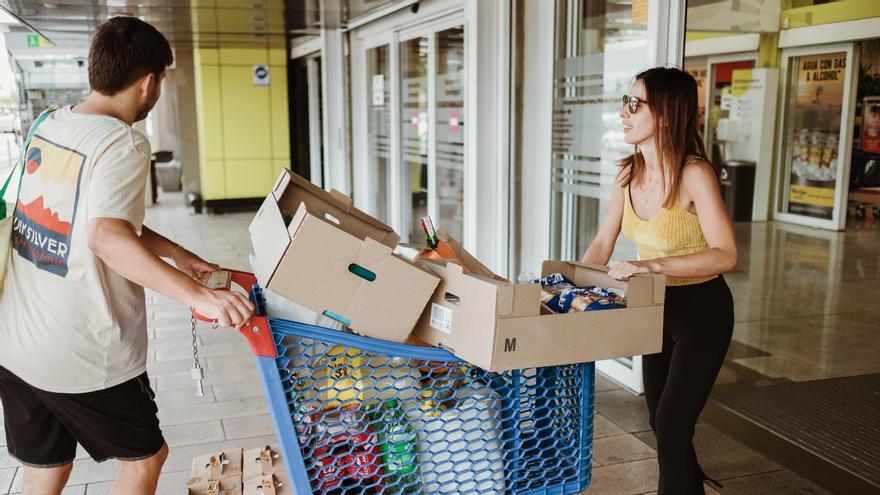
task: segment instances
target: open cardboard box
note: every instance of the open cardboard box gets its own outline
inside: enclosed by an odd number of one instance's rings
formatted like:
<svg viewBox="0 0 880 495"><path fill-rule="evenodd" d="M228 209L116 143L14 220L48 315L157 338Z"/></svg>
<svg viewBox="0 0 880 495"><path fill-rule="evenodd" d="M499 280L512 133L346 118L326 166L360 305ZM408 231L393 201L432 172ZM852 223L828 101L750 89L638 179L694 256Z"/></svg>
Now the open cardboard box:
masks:
<svg viewBox="0 0 880 495"><path fill-rule="evenodd" d="M327 192L301 177L283 170L249 227L257 264L257 277L265 287L318 313L323 313L350 327L359 334L388 341L403 342L409 335L440 280L432 273L391 253L400 238L391 228L352 206L351 199L336 191Z"/></svg>
<svg viewBox="0 0 880 495"><path fill-rule="evenodd" d="M592 285L620 289L625 293L628 307L620 309L559 314L540 314L540 284L517 284L494 277L463 273L462 267L454 263L426 261L419 262L439 275L442 280L412 335L431 344L447 348L457 356L484 369L497 372L506 370L569 364L660 352L662 348L662 331L665 276L641 273L624 282L615 280L608 276L606 267L573 262L545 261L542 266L542 276L560 272L580 286Z"/></svg>

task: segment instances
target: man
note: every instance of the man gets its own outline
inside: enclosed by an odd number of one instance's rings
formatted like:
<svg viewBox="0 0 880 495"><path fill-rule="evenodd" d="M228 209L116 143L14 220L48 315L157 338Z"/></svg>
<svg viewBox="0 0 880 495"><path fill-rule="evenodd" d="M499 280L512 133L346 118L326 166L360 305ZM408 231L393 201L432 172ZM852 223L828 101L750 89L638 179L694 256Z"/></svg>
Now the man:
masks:
<svg viewBox="0 0 880 495"><path fill-rule="evenodd" d="M224 325L243 327L254 308L244 295L203 288L193 279L218 268L142 225L144 214L144 194L151 153L148 141L130 125L145 118L159 98L162 77L174 58L168 42L155 28L135 18L116 17L99 26L90 47L88 76L92 92L82 104L56 110L39 125L26 152L25 172L13 220L13 251L5 287L0 297L0 387L9 453L24 463L24 494L59 494L68 480L78 442L98 462L115 457L123 463L111 493L128 495L153 493L168 450L159 427L153 395L145 370L147 341L144 286L184 303ZM162 261L159 257L172 259L177 269Z"/></svg>

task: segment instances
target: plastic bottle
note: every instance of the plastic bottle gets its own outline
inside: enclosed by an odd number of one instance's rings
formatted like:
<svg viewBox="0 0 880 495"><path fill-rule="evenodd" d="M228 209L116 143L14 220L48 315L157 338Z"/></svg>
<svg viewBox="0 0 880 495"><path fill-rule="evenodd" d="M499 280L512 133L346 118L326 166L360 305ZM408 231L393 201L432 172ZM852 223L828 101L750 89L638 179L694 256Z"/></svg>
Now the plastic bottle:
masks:
<svg viewBox="0 0 880 495"><path fill-rule="evenodd" d="M399 406L397 399L390 399L384 402L377 414L381 417L382 425L377 435L382 462L383 482L385 493L400 495L422 494L418 465L418 459L416 447L416 435L408 421L405 413Z"/></svg>

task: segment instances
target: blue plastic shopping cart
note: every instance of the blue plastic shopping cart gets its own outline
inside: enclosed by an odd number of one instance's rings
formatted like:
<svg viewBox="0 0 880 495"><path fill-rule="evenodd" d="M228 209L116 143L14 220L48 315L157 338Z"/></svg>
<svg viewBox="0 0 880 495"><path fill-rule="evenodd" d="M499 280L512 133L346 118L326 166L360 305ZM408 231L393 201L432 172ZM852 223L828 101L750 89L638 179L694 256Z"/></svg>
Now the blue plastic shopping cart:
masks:
<svg viewBox="0 0 880 495"><path fill-rule="evenodd" d="M263 316L261 291L252 275L234 271L232 278L241 286L250 288L259 313L247 328L241 330L251 345L292 489L297 495L402 494L565 495L586 491L591 478L594 401L594 365L590 363L493 373L469 364L443 349L386 342L338 331Z"/></svg>

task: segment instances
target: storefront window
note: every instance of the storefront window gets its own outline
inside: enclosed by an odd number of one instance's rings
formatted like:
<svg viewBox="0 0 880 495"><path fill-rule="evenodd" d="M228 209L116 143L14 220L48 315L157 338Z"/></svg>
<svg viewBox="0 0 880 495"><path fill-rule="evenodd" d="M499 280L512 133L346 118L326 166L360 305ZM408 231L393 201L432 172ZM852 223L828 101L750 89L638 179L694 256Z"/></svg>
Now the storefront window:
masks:
<svg viewBox="0 0 880 495"><path fill-rule="evenodd" d="M428 214L428 155L429 131L428 108L428 58L429 50L427 37L420 37L400 43L401 91L400 117L401 137L403 203L403 241L413 241L424 238L419 225L419 219Z"/></svg>
<svg viewBox="0 0 880 495"><path fill-rule="evenodd" d="M387 223L390 223L389 212L390 157L390 84L389 47L386 45L367 50L367 93L368 97L367 106L368 110L367 143L368 162L370 173L370 185L371 197L373 202L372 211L376 217Z"/></svg>
<svg viewBox="0 0 880 495"><path fill-rule="evenodd" d="M552 245L552 256L562 259L579 259L594 237L607 204L619 160L634 150L625 143L618 113L620 99L629 89L635 74L647 67L647 1L622 2L587 0L557 0L558 17L554 79L554 103L552 172L553 182L552 209L554 223ZM629 244L623 238L620 245L631 257L635 254Z"/></svg>
<svg viewBox="0 0 880 495"><path fill-rule="evenodd" d="M465 74L464 57L464 31L462 26L437 33L437 72L435 81L436 95L436 152L437 224L457 239L463 239L464 209L464 154L465 118L464 95Z"/></svg>

